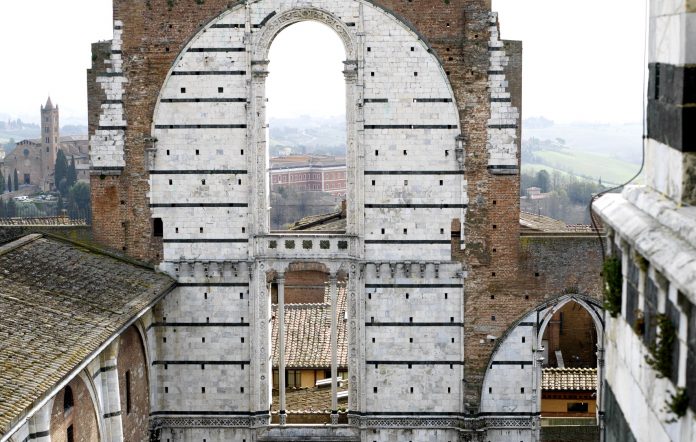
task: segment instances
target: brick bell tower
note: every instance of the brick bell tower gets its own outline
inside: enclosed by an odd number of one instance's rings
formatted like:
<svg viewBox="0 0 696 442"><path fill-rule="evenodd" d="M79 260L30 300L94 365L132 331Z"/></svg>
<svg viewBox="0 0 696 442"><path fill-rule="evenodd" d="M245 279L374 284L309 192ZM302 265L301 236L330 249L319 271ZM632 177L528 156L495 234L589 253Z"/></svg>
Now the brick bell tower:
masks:
<svg viewBox="0 0 696 442"><path fill-rule="evenodd" d="M59 142L59 109L57 105L53 106L52 102L49 96L45 105L41 107L41 141L42 147L41 154L42 166L44 179L41 187L49 188L52 183L54 170Z"/></svg>

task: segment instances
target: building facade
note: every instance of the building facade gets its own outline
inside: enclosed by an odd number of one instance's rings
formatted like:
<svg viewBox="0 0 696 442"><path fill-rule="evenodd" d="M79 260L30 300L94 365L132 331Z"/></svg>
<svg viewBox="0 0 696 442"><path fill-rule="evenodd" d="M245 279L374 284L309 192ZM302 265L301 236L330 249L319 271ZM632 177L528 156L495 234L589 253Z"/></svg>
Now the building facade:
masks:
<svg viewBox="0 0 696 442"><path fill-rule="evenodd" d="M285 157L271 158L270 163L270 175L271 191L278 186L290 186L298 190L307 191L321 191L336 196L346 196L346 185L347 171L344 158L304 156Z"/></svg>
<svg viewBox="0 0 696 442"><path fill-rule="evenodd" d="M41 138L33 140L23 140L18 142L14 150L6 155L2 163L2 172L5 179L9 176L13 177L16 169L19 185L32 185L43 191L49 191L54 190L56 186L54 182L55 166L58 150L62 150L66 156L69 162L74 160L76 164L77 178L85 182L89 182L89 147L86 137L60 137L59 105L53 105L49 96L45 105L41 107Z"/></svg>
<svg viewBox="0 0 696 442"><path fill-rule="evenodd" d="M650 0L649 81L647 96L647 136L644 142L645 168L645 185L627 186L622 193L602 196L594 204L594 210L611 229L606 246L607 259L612 265L604 270L613 277L612 316L607 315L606 352L606 381L607 441L690 441L696 439L696 327L696 218L693 207L696 202L696 71L696 34L692 31L696 18L696 5L688 1Z"/></svg>
<svg viewBox="0 0 696 442"><path fill-rule="evenodd" d="M101 42L93 48L108 59L97 58L90 73L90 111L94 237L116 250L153 262L179 283L153 310L154 322L147 332L151 362L151 428L154 440L303 440L309 437L348 441L437 440L539 441L541 363L537 362L541 337L554 312L574 301L597 317L600 291L597 232L520 232L519 193L519 150L521 87L521 43L500 41L497 17L485 0L416 3L350 0L292 3L270 0L231 4L221 0L200 2L115 0L114 35L109 52ZM342 232L272 232L269 226L268 155L265 114L265 78L273 63L266 58L272 41L286 27L308 19L329 25L344 42L347 104L346 215ZM279 354L279 425L271 425L273 349L269 324L275 310L278 320L278 351L283 351L286 274L297 265L320 269L328 281L332 329L337 330L337 283L346 280L347 370L347 426L287 427L283 354ZM338 423L337 385L332 385L330 423ZM339 370L336 340L331 338L332 379ZM271 284L277 286L277 307L272 308Z"/></svg>

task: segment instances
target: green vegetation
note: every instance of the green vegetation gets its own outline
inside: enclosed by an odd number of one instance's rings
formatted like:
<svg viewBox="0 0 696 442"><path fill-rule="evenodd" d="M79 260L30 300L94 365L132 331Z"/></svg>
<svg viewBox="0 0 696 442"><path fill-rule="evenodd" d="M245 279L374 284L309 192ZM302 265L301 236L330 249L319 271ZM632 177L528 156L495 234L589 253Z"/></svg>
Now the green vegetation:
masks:
<svg viewBox="0 0 696 442"><path fill-rule="evenodd" d="M74 156L69 164L63 151L59 149L57 155L55 166L55 180L56 186L62 196L67 196L70 189L77 181L77 176L75 166Z"/></svg>
<svg viewBox="0 0 696 442"><path fill-rule="evenodd" d="M640 166L607 156L585 152L557 151L538 151L537 156L542 159L544 164L547 164L555 168L584 177L598 179L603 179L606 183L617 184L624 183L634 176Z"/></svg>
<svg viewBox="0 0 696 442"><path fill-rule="evenodd" d="M686 388L678 388L676 394L670 394L670 399L665 403L667 411L675 415L675 417L667 421L667 423L671 423L675 422L680 418L686 415L687 410L689 405L689 397Z"/></svg>
<svg viewBox="0 0 696 442"><path fill-rule="evenodd" d="M604 293L605 297L604 304L605 309L609 312L611 317L615 317L621 312L622 292L622 276L621 261L615 256L605 259L603 266L604 288Z"/></svg>
<svg viewBox="0 0 696 442"><path fill-rule="evenodd" d="M536 170L543 169L550 173L557 171L592 181L600 180L612 185L617 185L625 182L634 176L640 166L614 156L569 147L564 139L558 137L553 140L545 139L532 138L522 141L522 153L523 169L532 168Z"/></svg>
<svg viewBox="0 0 696 442"><path fill-rule="evenodd" d="M646 361L651 367L657 371L658 378L669 377L672 370L672 353L676 340L676 329L674 325L667 315L660 313L657 317L657 322L659 329L656 342L650 345L649 352L646 356Z"/></svg>
<svg viewBox="0 0 696 442"><path fill-rule="evenodd" d="M538 187L544 195L521 200L521 207L524 211L547 216L564 221L569 224L587 224L591 223L588 207L593 195L606 189L601 183L593 182L567 174L563 174L557 171L550 172L540 169L533 175L524 170L521 174L520 192L522 197L527 196L529 187Z"/></svg>

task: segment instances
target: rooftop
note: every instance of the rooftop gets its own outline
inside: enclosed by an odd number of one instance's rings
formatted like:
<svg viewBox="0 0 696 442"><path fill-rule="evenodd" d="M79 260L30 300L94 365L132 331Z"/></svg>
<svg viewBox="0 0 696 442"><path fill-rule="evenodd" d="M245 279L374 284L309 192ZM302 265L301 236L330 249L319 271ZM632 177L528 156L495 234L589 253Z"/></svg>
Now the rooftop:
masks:
<svg viewBox="0 0 696 442"><path fill-rule="evenodd" d="M331 368L331 348L330 343L331 309L327 287L323 304L285 304L285 360L287 369L312 368ZM347 329L345 317L346 311L346 291L344 286L338 285L338 303L337 307L338 333L337 338L338 344L337 353L338 367L347 368ZM273 358L273 366L278 367L278 344L277 305L273 305L272 332Z"/></svg>
<svg viewBox="0 0 696 442"><path fill-rule="evenodd" d="M331 387L321 388L313 387L303 389L291 390L287 390L286 395L286 412L290 413L305 414L323 414L331 412ZM272 409L276 412L279 408L279 398L277 392L274 392ZM337 387L337 392L342 392L347 391L345 382L342 387Z"/></svg>
<svg viewBox="0 0 696 442"><path fill-rule="evenodd" d="M277 157L270 158L270 166L271 170L298 168L311 166L316 167L346 167L346 161L345 157L339 157L323 155L289 155L291 156Z"/></svg>
<svg viewBox="0 0 696 442"><path fill-rule="evenodd" d="M597 378L597 368L547 368L542 370L542 390L567 391L592 391L596 390Z"/></svg>
<svg viewBox="0 0 696 442"><path fill-rule="evenodd" d="M591 225L575 224L567 224L563 221L541 215L537 215L532 213L521 211L520 214L521 233L594 233L595 231Z"/></svg>
<svg viewBox="0 0 696 442"><path fill-rule="evenodd" d="M63 380L67 379L80 364L92 358L95 352L142 312L163 296L175 283L172 279L145 266L121 260L106 254L57 239L40 235L29 235L0 247L0 311L4 314L0 325L0 426L0 435L8 432L10 426Z"/></svg>

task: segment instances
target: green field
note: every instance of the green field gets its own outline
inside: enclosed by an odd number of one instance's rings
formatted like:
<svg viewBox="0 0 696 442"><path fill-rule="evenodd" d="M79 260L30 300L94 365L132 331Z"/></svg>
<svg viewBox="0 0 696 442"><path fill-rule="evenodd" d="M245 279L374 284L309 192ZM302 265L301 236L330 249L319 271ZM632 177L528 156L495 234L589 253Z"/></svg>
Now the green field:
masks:
<svg viewBox="0 0 696 442"><path fill-rule="evenodd" d="M561 151L553 151L547 150L534 152L534 155L542 160L542 164L525 164L525 166L532 166L554 170L557 170L578 176L585 177L595 180L602 179L603 184L620 184L625 182L632 178L638 170L640 166L626 161L604 155L586 152L574 152L570 149Z"/></svg>

